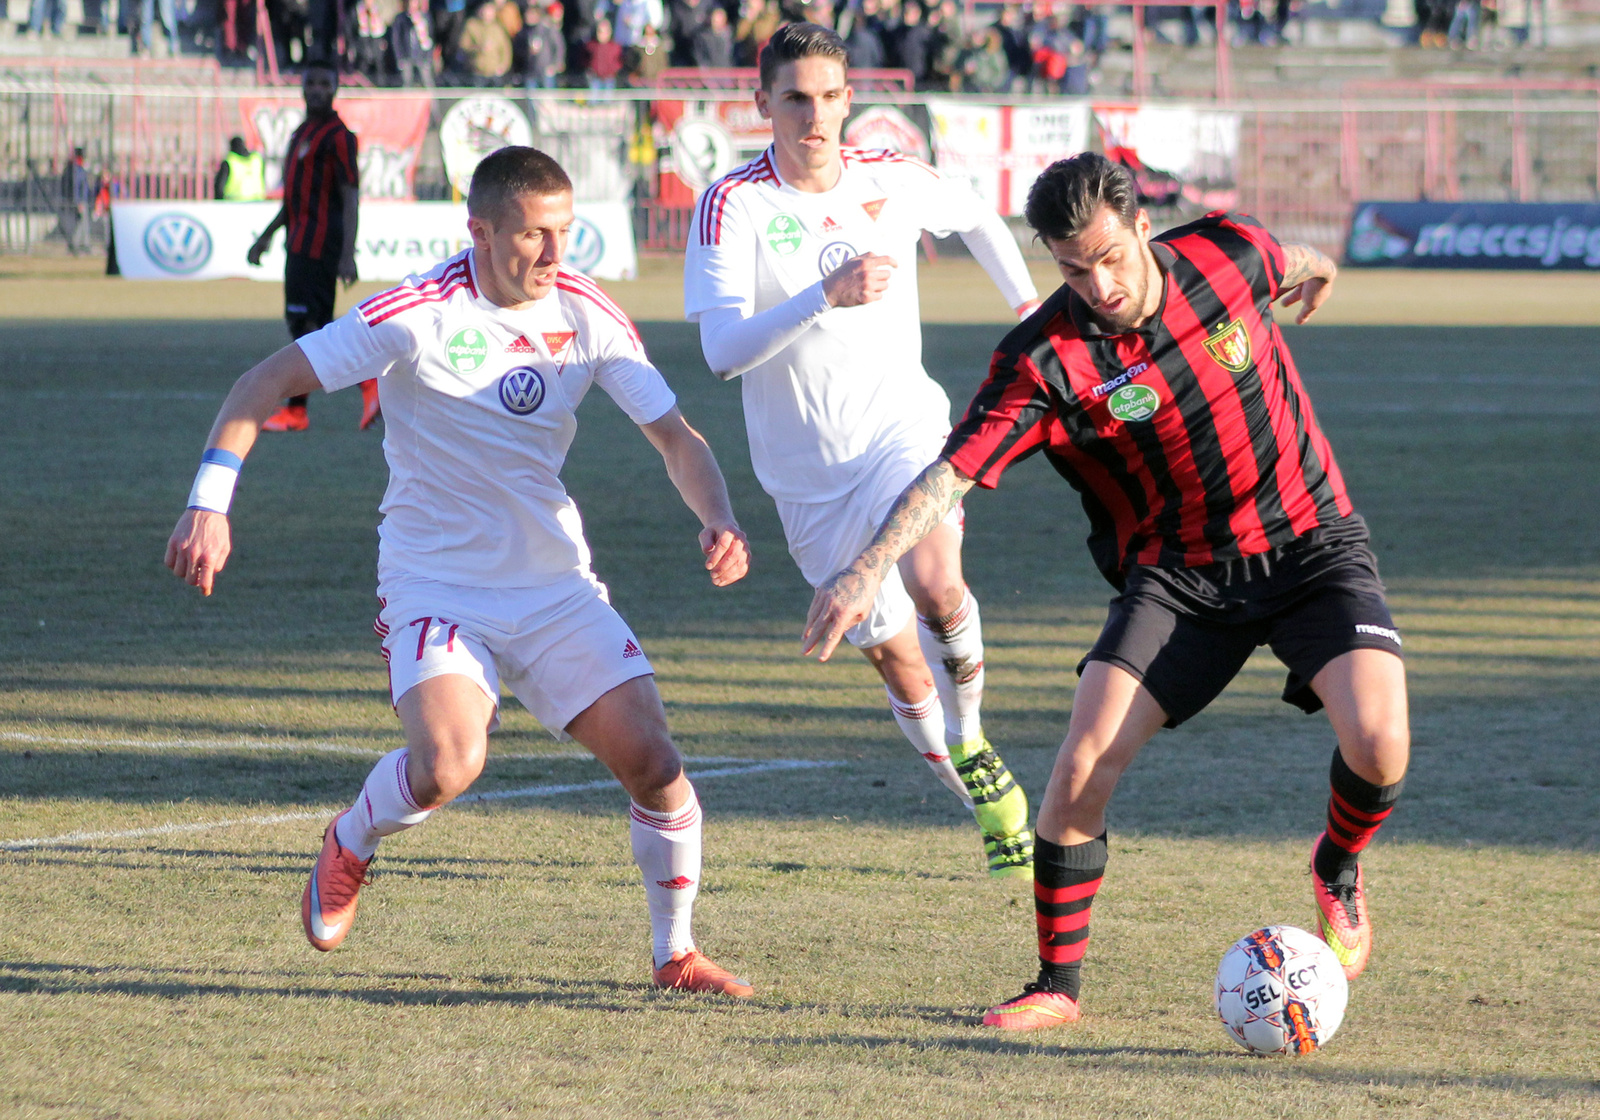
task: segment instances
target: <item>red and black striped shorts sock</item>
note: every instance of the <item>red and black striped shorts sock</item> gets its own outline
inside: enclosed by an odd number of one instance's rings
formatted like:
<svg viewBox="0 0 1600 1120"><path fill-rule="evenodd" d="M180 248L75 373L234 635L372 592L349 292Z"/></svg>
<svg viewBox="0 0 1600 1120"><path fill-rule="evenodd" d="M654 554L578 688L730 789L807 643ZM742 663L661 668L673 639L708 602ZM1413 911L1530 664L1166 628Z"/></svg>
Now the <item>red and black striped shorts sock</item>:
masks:
<svg viewBox="0 0 1600 1120"><path fill-rule="evenodd" d="M1374 785L1354 773L1336 748L1330 768L1330 796L1328 805L1326 838L1318 847L1314 857L1316 873L1325 881L1334 882L1342 873L1353 872L1357 864L1359 853L1367 846L1394 808L1404 785L1404 779L1389 786Z"/></svg>
<svg viewBox="0 0 1600 1120"><path fill-rule="evenodd" d="M1036 915L1040 963L1039 984L1046 990L1078 999L1081 961L1087 947L1092 903L1102 881L1107 858L1106 834L1082 844L1062 846L1036 836L1034 858Z"/></svg>

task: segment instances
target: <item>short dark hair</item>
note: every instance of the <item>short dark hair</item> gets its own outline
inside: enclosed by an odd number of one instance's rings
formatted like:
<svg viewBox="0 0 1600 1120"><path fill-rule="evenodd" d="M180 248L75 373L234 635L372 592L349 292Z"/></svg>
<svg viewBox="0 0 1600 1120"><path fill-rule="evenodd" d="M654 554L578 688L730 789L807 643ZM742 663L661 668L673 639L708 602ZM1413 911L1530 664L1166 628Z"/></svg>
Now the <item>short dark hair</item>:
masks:
<svg viewBox="0 0 1600 1120"><path fill-rule="evenodd" d="M314 70L319 70L332 74L337 84L340 77L340 72L338 64L326 55L316 54L307 59L304 63L302 73L306 74Z"/></svg>
<svg viewBox="0 0 1600 1120"><path fill-rule="evenodd" d="M470 183L467 199L468 215L494 222L500 220L511 198L526 194L545 196L573 192L572 182L558 162L547 154L535 148L523 146L506 146L484 157L475 170Z"/></svg>
<svg viewBox="0 0 1600 1120"><path fill-rule="evenodd" d="M848 70L848 52L843 40L831 29L810 22L794 22L780 26L759 53L758 60L761 89L770 91L778 69L785 64L809 57L823 57L835 59L843 69Z"/></svg>
<svg viewBox="0 0 1600 1120"><path fill-rule="evenodd" d="M1102 207L1109 207L1126 227L1132 228L1138 213L1138 193L1133 177L1125 167L1098 153L1086 152L1053 163L1040 174L1030 189L1025 207L1025 220L1040 238L1067 240L1082 234Z"/></svg>

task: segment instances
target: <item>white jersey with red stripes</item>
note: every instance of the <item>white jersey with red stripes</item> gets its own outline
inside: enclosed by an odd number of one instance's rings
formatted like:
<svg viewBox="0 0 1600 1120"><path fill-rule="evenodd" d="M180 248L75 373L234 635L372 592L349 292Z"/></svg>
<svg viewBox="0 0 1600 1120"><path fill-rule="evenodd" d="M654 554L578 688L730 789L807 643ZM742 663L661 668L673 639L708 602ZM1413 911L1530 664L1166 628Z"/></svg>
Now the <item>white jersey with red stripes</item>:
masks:
<svg viewBox="0 0 1600 1120"><path fill-rule="evenodd" d="M917 441L929 430L948 432L950 402L922 367L916 253L923 230L942 236L976 229L992 211L965 185L945 178L924 162L889 150L844 147L842 176L831 190L815 194L797 190L780 180L772 149L722 178L701 194L691 231L684 274L685 316L692 322L713 309L736 308L747 318L799 295L852 257L867 252L891 255L898 263L883 299L863 306L827 310L787 347L743 375L743 401L753 466L766 491L778 499L797 502L828 501L848 491L902 435Z"/></svg>
<svg viewBox="0 0 1600 1120"><path fill-rule="evenodd" d="M381 563L444 583L476 587L537 587L590 566L578 510L558 477L577 427L575 411L592 383L600 385L636 424L653 423L672 409L676 398L648 359L632 322L592 280L563 266L553 293L517 311L497 306L480 294L470 249L376 296L299 342L324 388L331 392L376 376L385 423L384 450L390 472L379 530Z"/></svg>

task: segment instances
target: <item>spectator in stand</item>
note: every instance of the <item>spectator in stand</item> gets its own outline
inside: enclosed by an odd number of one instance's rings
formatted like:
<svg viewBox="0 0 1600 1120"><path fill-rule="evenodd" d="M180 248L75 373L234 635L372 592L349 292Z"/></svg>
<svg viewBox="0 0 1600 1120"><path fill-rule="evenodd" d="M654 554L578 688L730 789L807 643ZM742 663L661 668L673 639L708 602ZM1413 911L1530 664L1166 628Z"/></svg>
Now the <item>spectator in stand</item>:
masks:
<svg viewBox="0 0 1600 1120"><path fill-rule="evenodd" d="M1085 45L1058 11L1053 9L1043 21L1035 25L1031 39L1034 63L1032 93L1087 94L1089 62Z"/></svg>
<svg viewBox="0 0 1600 1120"><path fill-rule="evenodd" d="M1454 0L1414 0L1418 18L1418 44L1425 48L1446 48L1448 44L1447 30L1454 11Z"/></svg>
<svg viewBox="0 0 1600 1120"><path fill-rule="evenodd" d="M504 86L511 70L512 60L512 42L499 20L497 0L483 0L472 16L463 24L458 41L458 69L470 84L486 87Z"/></svg>
<svg viewBox="0 0 1600 1120"><path fill-rule="evenodd" d="M1010 82L1005 92L1016 92L1025 89L1032 71L1032 58L1026 19L1019 4L1007 4L1002 10L996 27L1000 34L1010 73Z"/></svg>
<svg viewBox="0 0 1600 1120"><path fill-rule="evenodd" d="M631 87L653 87L658 84L660 72L668 65L669 49L655 25L646 25L639 41L625 51L626 80Z"/></svg>
<svg viewBox="0 0 1600 1120"><path fill-rule="evenodd" d="M524 59L524 85L528 90L556 88L559 77L566 71L566 42L559 29L549 17L539 2L535 0L525 10L522 37L522 52Z"/></svg>
<svg viewBox="0 0 1600 1120"><path fill-rule="evenodd" d="M1103 6L1079 5L1067 25L1089 56L1088 65L1098 65L1100 57L1108 47L1108 9Z"/></svg>
<svg viewBox="0 0 1600 1120"><path fill-rule="evenodd" d="M250 151L242 135L234 135L230 141L229 149L220 163L214 179L214 198L225 201L260 201L266 198L265 161L262 153Z"/></svg>
<svg viewBox="0 0 1600 1120"><path fill-rule="evenodd" d="M968 37L966 46L959 56L953 91L981 94L1001 94L1010 92L1012 78L1009 60L1005 52L1001 30L995 26L974 30Z"/></svg>
<svg viewBox="0 0 1600 1120"><path fill-rule="evenodd" d="M849 70L881 69L888 65L888 52L885 44L878 0L861 0L859 8L848 10L840 19L848 25L843 35L848 55Z"/></svg>
<svg viewBox="0 0 1600 1120"><path fill-rule="evenodd" d="M708 20L711 8L718 6L718 0L670 0L672 37L671 56L672 66L688 67L694 65L693 48L695 36Z"/></svg>
<svg viewBox="0 0 1600 1120"><path fill-rule="evenodd" d="M466 20L466 10L467 0L430 0L433 38L447 59L453 60L462 28Z"/></svg>
<svg viewBox="0 0 1600 1120"><path fill-rule="evenodd" d="M738 66L757 67L760 52L782 21L777 0L743 0L735 32L736 50L735 55Z"/></svg>
<svg viewBox="0 0 1600 1120"><path fill-rule="evenodd" d="M924 11L918 0L906 0L901 13L902 25L895 37L893 54L897 57L899 66L911 72L916 90L926 88L932 65L933 55L937 42L934 32L924 21Z"/></svg>
<svg viewBox="0 0 1600 1120"><path fill-rule="evenodd" d="M703 70L725 70L733 67L734 55L734 45L733 32L729 25L726 9L716 6L710 10L707 22L695 36L692 50L695 66Z"/></svg>
<svg viewBox="0 0 1600 1120"><path fill-rule="evenodd" d="M613 34L615 41L626 51L639 43L647 26L663 27L666 21L666 13L662 0L618 0L615 8Z"/></svg>
<svg viewBox="0 0 1600 1120"><path fill-rule="evenodd" d="M367 77L375 86L385 84L387 77L386 55L387 51L388 23L376 0L359 0L347 16L344 38L347 45L348 66Z"/></svg>
<svg viewBox="0 0 1600 1120"><path fill-rule="evenodd" d="M956 87L959 81L957 77L957 59L961 50L960 21L954 4L941 4L927 8L924 20L930 32L931 43L929 52L930 68L927 81L930 89L948 91Z"/></svg>
<svg viewBox="0 0 1600 1120"><path fill-rule="evenodd" d="M515 45L521 34L524 24L521 0L498 0L496 16L514 46L513 56L515 60Z"/></svg>
<svg viewBox="0 0 1600 1120"><path fill-rule="evenodd" d="M166 55L175 56L180 53L177 35L177 24L173 0L141 0L139 20L130 45L134 54L148 57L153 54L154 36L152 32L158 13L166 41Z"/></svg>
<svg viewBox="0 0 1600 1120"><path fill-rule="evenodd" d="M585 74L588 86L592 90L616 89L617 77L622 68L622 48L613 40L611 23L608 19L600 18L595 21L594 37L586 46L586 59Z"/></svg>
<svg viewBox="0 0 1600 1120"><path fill-rule="evenodd" d="M1447 39L1450 45L1469 50L1477 50L1480 44L1479 33L1481 10L1480 0L1456 0L1453 14L1447 32Z"/></svg>
<svg viewBox="0 0 1600 1120"><path fill-rule="evenodd" d="M407 0L406 9L396 17L389 31L391 47L402 87L417 85L427 88L434 88L436 73L436 48L431 29L426 0Z"/></svg>
<svg viewBox="0 0 1600 1120"><path fill-rule="evenodd" d="M42 37L45 21L49 22L51 35L59 38L66 8L65 0L32 0L28 29L28 36L36 38Z"/></svg>

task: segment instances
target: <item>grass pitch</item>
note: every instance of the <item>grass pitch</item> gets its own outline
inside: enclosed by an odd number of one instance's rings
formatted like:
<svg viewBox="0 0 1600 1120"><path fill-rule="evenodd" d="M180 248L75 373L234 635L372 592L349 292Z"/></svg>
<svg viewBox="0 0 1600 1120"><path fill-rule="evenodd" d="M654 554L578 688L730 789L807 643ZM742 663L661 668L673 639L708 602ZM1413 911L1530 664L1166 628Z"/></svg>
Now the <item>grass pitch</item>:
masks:
<svg viewBox="0 0 1600 1120"><path fill-rule="evenodd" d="M1288 1062L1248 1058L1213 1023L1208 985L1223 948L1257 924L1313 921L1303 861L1320 818L1331 732L1275 700L1283 670L1260 657L1207 714L1151 743L1112 802L1110 874L1097 906L1081 1026L1015 1039L977 1026L980 1011L1033 975L1032 906L1027 893L984 879L974 829L898 736L866 665L849 656L821 668L795 656L808 597L744 455L737 390L707 376L689 328L646 323L644 335L691 417L718 449L757 558L743 585L713 590L697 568L693 528L647 444L599 393L591 396L567 474L616 603L648 643L679 743L702 778L708 856L697 929L704 947L758 985L746 1006L649 989L646 924L619 793L511 703L479 790L535 792L459 804L382 850L352 939L327 957L305 947L295 907L322 825L398 738L370 628L381 452L347 396L315 399L310 433L262 439L239 488L235 557L210 601L180 586L158 564L210 418L235 374L282 341L276 321L4 323L0 601L0 1115L26 1117L482 1116L991 1117L1594 1116L1600 1109L1600 800L1594 769L1600 674L1597 330L1312 328L1290 336L1358 504L1370 521L1409 655L1416 749L1407 797L1367 859L1379 940L1340 1034L1323 1053ZM967 564L989 633L988 728L1024 784L1037 795L1067 721L1075 663L1098 629L1108 591L1090 569L1075 497L1037 461L969 502ZM928 327L928 364L963 404L997 334L992 327ZM835 763L826 769L754 769L787 760Z"/></svg>

